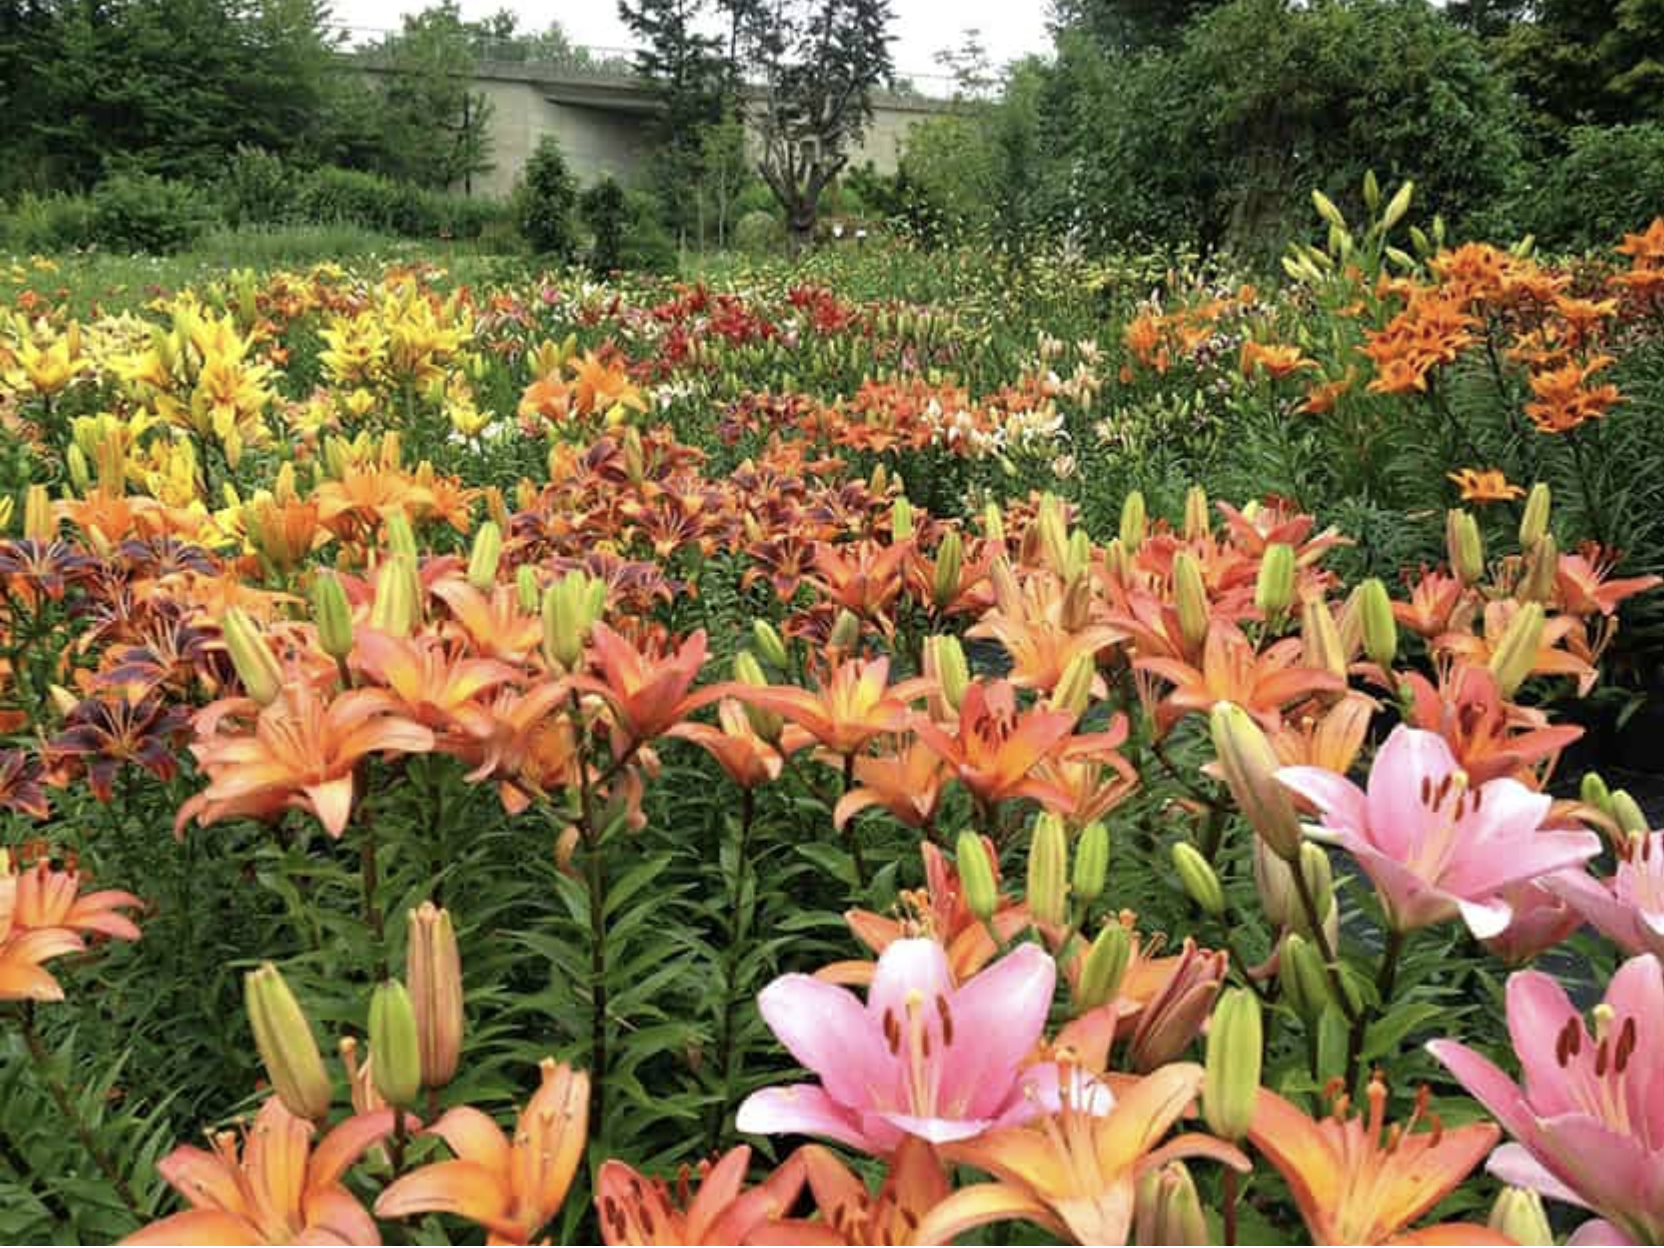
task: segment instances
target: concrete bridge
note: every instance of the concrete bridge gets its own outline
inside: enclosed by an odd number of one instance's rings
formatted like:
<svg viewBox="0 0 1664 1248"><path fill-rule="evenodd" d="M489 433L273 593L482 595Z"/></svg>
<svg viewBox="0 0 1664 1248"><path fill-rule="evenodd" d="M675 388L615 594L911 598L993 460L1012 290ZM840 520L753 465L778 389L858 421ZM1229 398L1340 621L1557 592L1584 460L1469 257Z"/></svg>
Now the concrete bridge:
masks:
<svg viewBox="0 0 1664 1248"><path fill-rule="evenodd" d="M578 181L588 184L610 174L625 184L641 181L650 149L650 124L660 106L650 86L623 69L553 63L484 60L477 63L472 80L473 90L490 101L491 170L473 177L474 194L507 197L542 135L554 135ZM947 110L947 102L918 95L876 92L873 118L850 160L851 168L870 163L881 172L895 172L906 133L919 121ZM374 56L361 55L354 58L372 77L389 72Z"/></svg>

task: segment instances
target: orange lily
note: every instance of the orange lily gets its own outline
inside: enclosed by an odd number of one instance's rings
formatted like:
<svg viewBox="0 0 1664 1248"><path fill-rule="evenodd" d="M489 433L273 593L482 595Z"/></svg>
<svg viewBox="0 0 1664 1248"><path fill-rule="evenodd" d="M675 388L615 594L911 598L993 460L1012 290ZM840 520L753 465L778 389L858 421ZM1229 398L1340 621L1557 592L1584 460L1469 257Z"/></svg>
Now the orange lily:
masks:
<svg viewBox="0 0 1664 1248"><path fill-rule="evenodd" d="M751 1148L741 1145L724 1154L715 1164L700 1163L698 1192L690 1197L690 1176L685 1165L678 1180L676 1204L665 1181L647 1178L616 1158L603 1163L597 1178L595 1202L604 1241L609 1245L724 1245L749 1243L754 1232L791 1208L804 1185L804 1149L790 1156L765 1181L745 1191L744 1182L751 1158Z"/></svg>
<svg viewBox="0 0 1664 1248"><path fill-rule="evenodd" d="M946 764L939 755L918 739L901 746L900 752L858 756L855 760L853 776L855 784L837 802L834 812L834 826L841 831L847 821L860 811L873 806L881 806L896 819L910 828L923 829L931 824L935 816L943 785L949 777Z"/></svg>
<svg viewBox="0 0 1664 1248"><path fill-rule="evenodd" d="M1496 1145L1502 1133L1494 1124L1478 1123L1446 1131L1433 1115L1431 1131L1417 1133L1413 1129L1426 1114L1425 1088L1410 1121L1383 1131L1387 1090L1378 1075L1368 1083L1368 1118L1347 1115L1347 1097L1338 1097L1333 1114L1317 1122L1277 1093L1261 1089L1249 1138L1286 1180L1314 1241L1321 1243L1510 1243L1477 1224L1445 1224L1402 1235L1403 1229L1445 1198Z"/></svg>
<svg viewBox="0 0 1664 1248"><path fill-rule="evenodd" d="M475 651L483 655L509 662L521 662L536 648L541 640L542 628L539 617L520 611L517 590L512 584L496 586L489 598L464 580L446 579L433 584L431 592L448 606L455 621Z"/></svg>
<svg viewBox="0 0 1664 1248"><path fill-rule="evenodd" d="M1000 598L999 605L965 633L968 638L992 637L1000 643L1012 660L1010 680L1017 687L1048 691L1054 688L1075 658L1083 654L1095 657L1100 651L1125 639L1124 632L1105 623L1076 622L1068 617L1086 603L1070 600L1082 591L1066 591L1055 576L1037 575L1029 577L1014 596L1008 591ZM1093 676L1093 692L1101 697L1104 690L1101 677Z"/></svg>
<svg viewBox="0 0 1664 1248"><path fill-rule="evenodd" d="M251 734L221 734L215 729L223 716L248 705L245 700L210 705L197 715L200 739L190 747L211 783L182 805L175 822L176 836L193 817L205 826L228 817L267 818L291 807L312 811L332 837L341 837L352 812L356 768L365 757L378 752L423 753L434 749L433 732L403 715L404 705L387 690L351 690L328 702L310 685L302 681L288 686L279 698L259 711Z"/></svg>
<svg viewBox="0 0 1664 1248"><path fill-rule="evenodd" d="M1270 732L1280 727L1282 709L1291 702L1314 692L1344 692L1345 682L1329 672L1301 665L1301 642L1293 637L1275 643L1260 654L1235 626L1216 620L1209 628L1200 668L1176 658L1160 656L1135 659L1134 667L1161 677L1175 686L1160 703L1155 719L1163 732L1190 712L1206 712L1218 701L1233 702L1243 707Z"/></svg>
<svg viewBox="0 0 1664 1248"><path fill-rule="evenodd" d="M689 690L706 658L706 633L701 629L691 635L671 658L649 658L604 623L596 623L592 631L591 648L595 664L601 669L604 679L582 674L570 677L569 685L599 694L613 707L622 729L635 742L644 742L660 735L691 712L715 699L711 690L689 696Z"/></svg>
<svg viewBox="0 0 1664 1248"><path fill-rule="evenodd" d="M911 1244L925 1242L914 1237L927 1216L950 1195L952 1187L933 1146L916 1136L906 1136L893 1156L881 1187L876 1194L834 1153L822 1145L808 1145L793 1157L801 1157L821 1220L786 1220L770 1222L756 1238L761 1243L808 1245Z"/></svg>
<svg viewBox="0 0 1664 1248"><path fill-rule="evenodd" d="M1490 502L1509 501L1525 496L1525 488L1508 482L1502 470L1488 469L1463 468L1445 475L1459 488L1462 502Z"/></svg>
<svg viewBox="0 0 1664 1248"><path fill-rule="evenodd" d="M849 546L836 546L826 543L817 544L813 558L814 575L809 578L826 599L862 618L872 620L887 631L889 626L887 612L904 587L903 567L913 551L912 543L906 541L887 546L869 540Z"/></svg>
<svg viewBox="0 0 1664 1248"><path fill-rule="evenodd" d="M931 682L916 677L888 686L889 658L871 660L849 659L837 664L814 692L793 686L757 687L731 684L722 687L722 693L763 709L775 712L802 728L831 753L846 756L856 755L875 736L900 730L910 715L908 703L928 691Z"/></svg>
<svg viewBox="0 0 1664 1248"><path fill-rule="evenodd" d="M400 700L409 719L436 730L456 725L473 728L489 721L489 713L475 701L481 695L516 678L515 669L491 659L461 657L449 651L445 644L431 638L403 638L367 628L357 631L354 643L359 667L374 680L389 687Z"/></svg>
<svg viewBox="0 0 1664 1248"><path fill-rule="evenodd" d="M724 698L718 706L719 727L693 722L679 723L670 728L665 735L691 741L708 752L736 784L745 789L753 789L778 778L784 763L782 750L789 754L792 748L783 734L780 748L763 739L754 729L743 706L733 698Z"/></svg>
<svg viewBox="0 0 1664 1248"><path fill-rule="evenodd" d="M560 1209L584 1153L587 1131L589 1084L587 1075L550 1059L543 1060L541 1087L520 1113L512 1144L490 1117L467 1105L449 1110L425 1133L440 1136L456 1155L456 1159L431 1163L398 1179L381 1194L374 1208L378 1217L400 1217L429 1212L452 1213L486 1227L490 1244L525 1244Z"/></svg>
<svg viewBox="0 0 1664 1248"><path fill-rule="evenodd" d="M139 929L121 910L142 907L142 900L129 892L110 890L79 894L81 876L77 870L54 870L44 858L26 870L13 875L0 872L0 914L10 905L10 921L14 929L60 928L78 933L95 933L115 939L134 941L140 938Z"/></svg>
<svg viewBox="0 0 1664 1248"><path fill-rule="evenodd" d="M1598 672L1592 663L1577 653L1578 643L1584 640L1582 621L1571 615L1558 615L1548 618L1543 628L1538 649L1530 669L1530 675L1572 676L1577 679L1578 696L1585 696L1598 678ZM1487 603L1482 614L1483 633L1453 630L1436 637L1431 644L1435 653L1451 656L1471 666L1487 666L1521 603L1513 599L1499 599Z"/></svg>
<svg viewBox="0 0 1664 1248"><path fill-rule="evenodd" d="M1610 617L1625 599L1658 586L1662 582L1658 576L1651 575L1629 578L1609 579L1615 559L1591 543L1577 553L1561 555L1556 578L1558 599L1564 611L1577 616L1588 616L1597 613Z"/></svg>
<svg viewBox="0 0 1664 1248"><path fill-rule="evenodd" d="M989 806L1017 797L1030 797L1067 806L1069 797L1031 774L1041 760L1053 754L1071 734L1077 717L1067 712L1050 710L1037 706L1019 712L1014 686L1006 681L971 684L962 696L956 735L950 735L926 717L917 717L913 726L920 740L954 768L959 779L980 805Z"/></svg>
<svg viewBox="0 0 1664 1248"><path fill-rule="evenodd" d="M972 1227L1019 1217L1085 1244L1124 1245L1132 1226L1138 1176L1182 1157L1209 1157L1242 1172L1249 1169L1249 1160L1230 1144L1196 1133L1181 1134L1164 1145L1159 1142L1196 1100L1205 1076L1200 1065L1186 1063L1166 1066L1140 1079L1111 1076L1091 1085L1076 1080L1072 1095L1066 1086L1063 1110L1024 1127L996 1129L976 1138L942 1146L940 1152L951 1161L974 1166L996 1176L997 1182L963 1187L936 1206L917 1229L915 1243L945 1244Z"/></svg>
<svg viewBox="0 0 1664 1248"><path fill-rule="evenodd" d="M571 720L552 712L569 696L565 681L547 680L524 692L500 687L493 702L486 708L490 725L478 734L478 740L463 753L475 767L467 779L474 781L496 777L503 806L510 815L524 811L534 796L577 781L576 740Z"/></svg>
<svg viewBox="0 0 1664 1248"><path fill-rule="evenodd" d="M121 1241L129 1245L297 1244L380 1244L376 1223L340 1180L364 1152L393 1132L394 1116L391 1110L353 1116L336 1127L313 1149L314 1124L291 1114L275 1095L265 1102L240 1145L235 1131L215 1132L211 1151L189 1146L178 1147L158 1164L159 1174L193 1207L157 1221Z"/></svg>

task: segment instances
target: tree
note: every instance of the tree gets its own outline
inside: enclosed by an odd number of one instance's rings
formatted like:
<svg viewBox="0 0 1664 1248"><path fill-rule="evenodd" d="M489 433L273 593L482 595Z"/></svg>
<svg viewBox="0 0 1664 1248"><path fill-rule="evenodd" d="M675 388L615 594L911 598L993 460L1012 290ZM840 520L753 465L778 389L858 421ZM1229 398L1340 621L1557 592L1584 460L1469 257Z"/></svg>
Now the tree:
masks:
<svg viewBox="0 0 1664 1248"><path fill-rule="evenodd" d="M577 189L558 142L553 135L544 134L526 164L518 190L516 208L520 232L537 255L554 257L562 261L570 260L575 250L572 216L577 199Z"/></svg>
<svg viewBox="0 0 1664 1248"><path fill-rule="evenodd" d="M702 225L700 241L703 245L703 221L707 205L714 220L717 247L727 247L730 220L734 206L747 183L752 180L745 127L736 112L729 110L717 124L704 127L701 138L699 187Z"/></svg>
<svg viewBox="0 0 1664 1248"><path fill-rule="evenodd" d="M456 0L445 0L416 14L404 16L402 30L386 39L381 47L390 72L384 76L381 165L384 172L426 186L443 188L461 183L467 190L472 175L491 168L489 126L492 111L489 99L470 88L478 29L462 19Z"/></svg>
<svg viewBox="0 0 1664 1248"><path fill-rule="evenodd" d="M1070 32L1088 35L1104 50L1112 52L1135 52L1176 43L1187 25L1203 13L1218 6L1221 0L1055 0L1053 25L1057 33Z"/></svg>
<svg viewBox="0 0 1664 1248"><path fill-rule="evenodd" d="M1494 42L1497 59L1530 104L1537 132L1558 150L1571 126L1586 124L1606 125L1664 120L1664 0L1537 0L1524 20L1514 21Z"/></svg>
<svg viewBox="0 0 1664 1248"><path fill-rule="evenodd" d="M956 102L985 99L998 82L980 31L975 28L966 28L961 33L960 43L955 47L943 48L935 54L934 60L954 82Z"/></svg>
<svg viewBox="0 0 1664 1248"><path fill-rule="evenodd" d="M849 153L872 116L872 91L892 76L889 27L893 16L889 0L770 0L748 16L742 43L747 67L755 77L761 96L756 123L762 148L758 171L783 209L794 247L801 248L813 235L823 191L848 163Z"/></svg>

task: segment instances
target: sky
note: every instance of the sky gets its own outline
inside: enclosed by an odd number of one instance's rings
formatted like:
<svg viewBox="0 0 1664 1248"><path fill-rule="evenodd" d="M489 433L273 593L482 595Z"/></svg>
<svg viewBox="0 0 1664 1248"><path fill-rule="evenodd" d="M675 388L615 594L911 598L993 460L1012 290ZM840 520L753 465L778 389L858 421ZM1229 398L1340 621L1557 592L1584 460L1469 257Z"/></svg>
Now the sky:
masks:
<svg viewBox="0 0 1664 1248"><path fill-rule="evenodd" d="M1049 52L1045 0L891 0L895 14L893 54L898 77L916 76L940 72L934 56L939 50L959 45L963 30L976 28L995 65L1032 53ZM578 3L540 3L535 0L462 0L463 16L476 19L506 7L519 15L523 29L543 30L551 19L558 21L573 42L596 47L629 48L630 34L618 17L615 0L582 0ZM425 0L334 0L332 6L337 24L368 30L397 29L401 15L425 8Z"/></svg>

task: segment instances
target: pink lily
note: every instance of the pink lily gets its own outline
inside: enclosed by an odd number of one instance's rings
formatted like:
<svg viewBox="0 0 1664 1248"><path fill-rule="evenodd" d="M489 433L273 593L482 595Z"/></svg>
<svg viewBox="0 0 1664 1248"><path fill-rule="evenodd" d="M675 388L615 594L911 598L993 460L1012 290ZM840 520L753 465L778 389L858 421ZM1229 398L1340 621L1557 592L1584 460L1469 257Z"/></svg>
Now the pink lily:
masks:
<svg viewBox="0 0 1664 1248"><path fill-rule="evenodd" d="M1651 953L1664 958L1664 831L1655 831L1618 846L1616 872L1605 882L1581 873L1564 873L1544 881L1544 885L1560 896L1588 922L1629 954Z"/></svg>
<svg viewBox="0 0 1664 1248"><path fill-rule="evenodd" d="M1316 838L1337 843L1352 853L1380 893L1391 925L1403 933L1461 916L1475 936L1483 940L1501 934L1512 920L1512 909L1503 894L1513 884L1581 865L1600 851L1600 840L1591 832L1541 829L1553 802L1509 777L1473 786L1443 738L1436 733L1400 726L1395 729L1374 759L1366 791L1327 769L1300 766L1279 769L1276 778L1320 810L1324 823L1306 830Z"/></svg>
<svg viewBox="0 0 1664 1248"><path fill-rule="evenodd" d="M1627 961L1610 981L1603 1004L1595 1008L1593 1035L1563 989L1550 977L1538 972L1516 972L1507 983L1507 1015L1510 1033L1522 1072L1521 1085L1465 1045L1447 1039L1430 1042L1428 1049L1516 1140L1494 1152L1488 1168L1505 1182L1594 1210L1598 1217L1578 1230L1573 1243L1664 1243L1664 1167L1657 1161L1664 1148L1664 1072L1656 1058L1664 1037L1664 966L1651 954Z"/></svg>
<svg viewBox="0 0 1664 1248"><path fill-rule="evenodd" d="M1057 1072L1053 1064L1028 1065L1045 1025L1055 986L1055 963L1039 946L1025 945L956 987L946 952L934 939L903 939L892 942L880 956L865 1005L851 991L803 974L787 974L767 986L758 997L762 1016L786 1048L822 1082L758 1090L741 1105L736 1124L741 1132L817 1135L876 1154L891 1154L908 1134L936 1143L972 1138L995 1126L1016 1126L1057 1107Z"/></svg>

